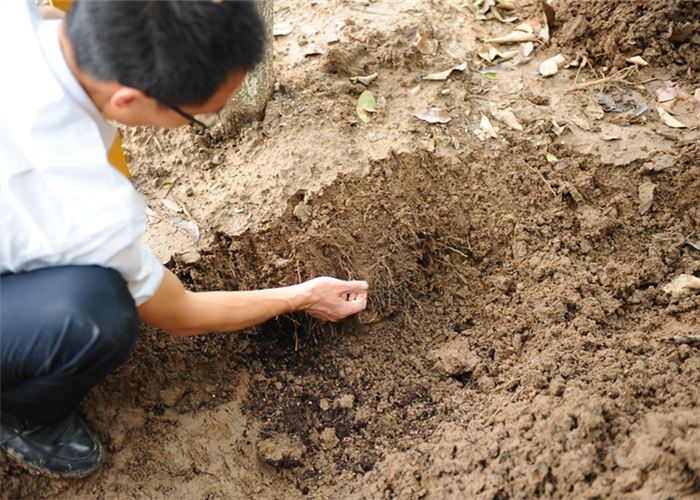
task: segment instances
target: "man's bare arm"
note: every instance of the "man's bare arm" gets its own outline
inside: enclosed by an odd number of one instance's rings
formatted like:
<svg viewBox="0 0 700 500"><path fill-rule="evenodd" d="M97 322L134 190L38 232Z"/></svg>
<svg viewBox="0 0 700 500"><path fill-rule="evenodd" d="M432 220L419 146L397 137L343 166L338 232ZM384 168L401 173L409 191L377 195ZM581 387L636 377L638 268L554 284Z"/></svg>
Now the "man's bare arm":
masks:
<svg viewBox="0 0 700 500"><path fill-rule="evenodd" d="M252 291L218 292L193 292L185 290L176 276L166 268L162 283L155 295L138 308L140 320L176 335L184 336L195 335L217 331L235 331L256 325L281 314L303 310L320 319L335 321L365 309L367 297L367 283L363 281L345 281L324 277L289 287Z"/></svg>

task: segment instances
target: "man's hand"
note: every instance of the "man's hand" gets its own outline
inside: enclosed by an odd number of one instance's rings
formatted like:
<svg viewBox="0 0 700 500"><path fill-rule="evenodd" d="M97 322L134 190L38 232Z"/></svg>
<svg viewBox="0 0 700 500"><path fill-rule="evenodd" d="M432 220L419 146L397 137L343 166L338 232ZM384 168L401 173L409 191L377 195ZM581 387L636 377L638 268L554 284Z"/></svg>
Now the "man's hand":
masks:
<svg viewBox="0 0 700 500"><path fill-rule="evenodd" d="M176 335L184 336L195 335L217 331L234 331L254 326L278 315L298 311L305 311L315 317L326 320L336 321L362 310L366 305L368 284L363 281L344 281L327 277L317 278L301 284L281 288L249 291L197 292L186 291L176 276L169 269L164 269L164 278L156 294L138 308L141 320Z"/></svg>
<svg viewBox="0 0 700 500"><path fill-rule="evenodd" d="M366 308L368 283L364 281L344 281L328 277L319 277L297 286L303 287L308 295L307 303L302 305L302 309L317 318L334 322L361 311Z"/></svg>

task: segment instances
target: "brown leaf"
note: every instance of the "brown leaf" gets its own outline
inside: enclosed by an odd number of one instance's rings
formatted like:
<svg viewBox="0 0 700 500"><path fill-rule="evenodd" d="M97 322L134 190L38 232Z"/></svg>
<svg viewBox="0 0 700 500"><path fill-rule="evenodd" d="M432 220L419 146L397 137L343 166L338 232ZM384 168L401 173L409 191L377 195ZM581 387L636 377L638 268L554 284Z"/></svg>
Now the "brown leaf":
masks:
<svg viewBox="0 0 700 500"><path fill-rule="evenodd" d="M586 107L585 111L587 115L594 119L599 120L603 118L605 113L602 107L589 96L589 101Z"/></svg>
<svg viewBox="0 0 700 500"><path fill-rule="evenodd" d="M546 16L547 23L550 25L554 24L556 19L555 12L554 8L545 0L542 0L542 4L543 10Z"/></svg>
<svg viewBox="0 0 700 500"><path fill-rule="evenodd" d="M448 123L452 118L448 111L443 108L429 108L426 113L418 114L412 114L416 117L429 123Z"/></svg>
<svg viewBox="0 0 700 500"><path fill-rule="evenodd" d="M463 71L468 67L466 62L462 64L449 69L440 73L431 74L424 77L423 76L423 80L438 80L436 81L446 80L453 71Z"/></svg>
<svg viewBox="0 0 700 500"><path fill-rule="evenodd" d="M484 43L500 44L521 42L525 42L535 40L536 36L532 33L526 33L521 31L517 31L502 37L491 39L485 39Z"/></svg>
<svg viewBox="0 0 700 500"><path fill-rule="evenodd" d="M657 98L658 102L665 102L670 101L678 97L677 89L675 88L664 87L666 88L660 88L655 91Z"/></svg>
<svg viewBox="0 0 700 500"><path fill-rule="evenodd" d="M686 125L680 122L672 116L666 111L664 109L662 105L658 105L657 110L660 116L662 122L668 126L675 128L686 128Z"/></svg>
<svg viewBox="0 0 700 500"><path fill-rule="evenodd" d="M691 275L681 274L670 283L661 287L662 290L671 295L680 295L689 293L693 291L700 291L700 278Z"/></svg>
<svg viewBox="0 0 700 500"><path fill-rule="evenodd" d="M430 55L434 54L437 50L438 46L438 42L436 40L428 38L426 34L419 39L416 43L421 53L425 55Z"/></svg>

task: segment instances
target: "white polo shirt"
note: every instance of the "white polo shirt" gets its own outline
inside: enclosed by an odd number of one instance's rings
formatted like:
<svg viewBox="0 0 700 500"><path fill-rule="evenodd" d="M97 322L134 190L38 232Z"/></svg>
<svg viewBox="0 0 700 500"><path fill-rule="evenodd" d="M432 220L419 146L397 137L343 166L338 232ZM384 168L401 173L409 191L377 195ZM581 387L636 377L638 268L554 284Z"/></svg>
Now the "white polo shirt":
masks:
<svg viewBox="0 0 700 500"><path fill-rule="evenodd" d="M34 2L0 1L0 273L19 272L60 265L97 265L117 270L125 280L137 306L152 298L163 279L163 268L149 247L139 240L147 224L145 204L128 179L107 161L107 154L116 137L115 127L103 117L68 68L59 44L57 20L43 20Z"/></svg>

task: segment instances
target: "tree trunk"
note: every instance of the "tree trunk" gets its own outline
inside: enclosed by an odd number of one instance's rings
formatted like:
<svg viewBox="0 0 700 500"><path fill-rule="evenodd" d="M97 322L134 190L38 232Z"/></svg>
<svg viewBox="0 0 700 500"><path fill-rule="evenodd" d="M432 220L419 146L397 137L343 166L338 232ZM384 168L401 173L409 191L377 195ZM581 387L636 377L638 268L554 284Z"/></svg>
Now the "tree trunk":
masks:
<svg viewBox="0 0 700 500"><path fill-rule="evenodd" d="M240 125L251 119L258 119L262 118L266 104L274 89L273 52L273 29L274 17L273 0L258 0L258 7L266 27L266 42L264 55L261 62L254 72L248 73L242 84L221 112L221 122L226 135L234 133Z"/></svg>

